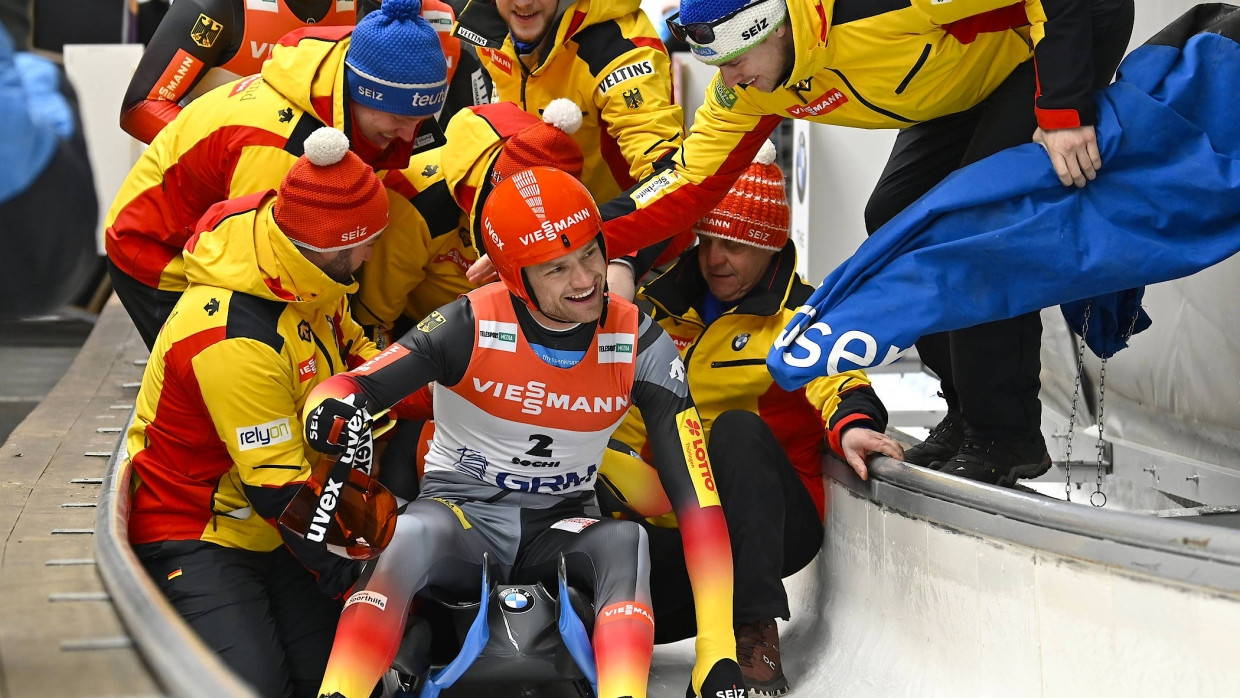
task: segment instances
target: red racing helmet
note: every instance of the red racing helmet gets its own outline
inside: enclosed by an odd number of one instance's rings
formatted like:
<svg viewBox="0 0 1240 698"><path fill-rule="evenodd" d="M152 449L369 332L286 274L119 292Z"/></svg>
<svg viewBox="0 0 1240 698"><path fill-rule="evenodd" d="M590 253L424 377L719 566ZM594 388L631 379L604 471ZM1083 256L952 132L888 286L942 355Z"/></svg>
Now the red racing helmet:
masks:
<svg viewBox="0 0 1240 698"><path fill-rule="evenodd" d="M550 167L536 166L515 173L495 186L485 202L482 212L482 233L487 252L501 279L512 293L529 306L537 309L537 301L531 295L523 271L527 267L552 260L585 246L596 239L603 245L601 218L593 198L581 182L568 173Z"/></svg>

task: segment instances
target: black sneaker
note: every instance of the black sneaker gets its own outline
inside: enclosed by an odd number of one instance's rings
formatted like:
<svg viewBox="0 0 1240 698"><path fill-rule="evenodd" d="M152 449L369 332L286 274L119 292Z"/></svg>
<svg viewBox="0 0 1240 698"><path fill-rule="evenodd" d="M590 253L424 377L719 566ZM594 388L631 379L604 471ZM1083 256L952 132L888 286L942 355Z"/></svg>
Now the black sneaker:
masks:
<svg viewBox="0 0 1240 698"><path fill-rule="evenodd" d="M965 421L959 413L948 412L938 425L933 427L924 441L904 451L904 461L916 465L936 469L959 452L965 438Z"/></svg>
<svg viewBox="0 0 1240 698"><path fill-rule="evenodd" d="M1039 434L1036 438L1017 440L988 440L969 438L965 440L959 452L939 468L944 472L964 478L1007 487L1013 486L1018 479L1036 478L1049 470L1051 462L1043 437Z"/></svg>

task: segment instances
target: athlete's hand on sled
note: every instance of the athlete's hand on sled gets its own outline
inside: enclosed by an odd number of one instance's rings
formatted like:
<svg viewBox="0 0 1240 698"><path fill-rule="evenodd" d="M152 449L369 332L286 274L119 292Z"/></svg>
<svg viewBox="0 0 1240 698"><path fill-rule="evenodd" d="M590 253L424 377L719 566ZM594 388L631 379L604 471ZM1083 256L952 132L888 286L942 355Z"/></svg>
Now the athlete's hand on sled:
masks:
<svg viewBox="0 0 1240 698"><path fill-rule="evenodd" d="M868 469L865 461L871 454L883 454L899 460L903 460L903 448L899 443L882 433L863 427L856 427L846 430L841 438L840 446L846 461L864 481L868 476Z"/></svg>
<svg viewBox="0 0 1240 698"><path fill-rule="evenodd" d="M350 395L344 400L328 397L310 412L305 425L305 437L308 444L315 450L328 455L340 455L349 444L357 442L371 427L371 420L365 409L354 405L356 396Z"/></svg>
<svg viewBox="0 0 1240 698"><path fill-rule="evenodd" d="M466 272L467 280L471 283L477 285L482 285L498 278L498 274L488 255L483 254L476 262L474 262Z"/></svg>
<svg viewBox="0 0 1240 698"><path fill-rule="evenodd" d="M714 664L701 684L701 690L696 694L704 698L746 698L748 692L739 665L731 659L720 659ZM695 695L691 685L686 695L691 698Z"/></svg>
<svg viewBox="0 0 1240 698"><path fill-rule="evenodd" d="M1074 128L1045 130L1038 127L1033 136L1033 142L1038 143L1044 147L1059 179L1064 186L1074 185L1079 188L1084 187L1087 181L1095 179L1102 164L1095 130L1093 126L1082 126Z"/></svg>

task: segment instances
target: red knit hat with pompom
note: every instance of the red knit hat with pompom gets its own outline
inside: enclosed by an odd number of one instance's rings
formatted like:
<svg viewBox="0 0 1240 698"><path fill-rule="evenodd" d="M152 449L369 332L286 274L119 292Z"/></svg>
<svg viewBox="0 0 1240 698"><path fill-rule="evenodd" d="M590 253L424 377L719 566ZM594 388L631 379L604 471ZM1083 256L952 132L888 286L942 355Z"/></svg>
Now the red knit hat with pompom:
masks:
<svg viewBox="0 0 1240 698"><path fill-rule="evenodd" d="M388 222L388 202L384 186L372 169L350 150L348 137L334 129L322 126L304 141L304 153L281 182L273 213L277 225L295 245L318 252L338 251L358 246L382 232Z"/></svg>
<svg viewBox="0 0 1240 698"><path fill-rule="evenodd" d="M695 224L693 229L695 233L734 241L773 251L781 250L789 239L790 211L784 188L784 174L774 162L776 153L774 145L768 140L763 145L752 163L744 171L718 205Z"/></svg>
<svg viewBox="0 0 1240 698"><path fill-rule="evenodd" d="M542 121L526 127L512 136L504 143L492 169L492 182L496 184L517 172L535 166L546 166L561 170L579 179L584 168L584 157L579 145L570 136L580 128L582 117L580 108L568 98L558 98L551 101L543 111Z"/></svg>

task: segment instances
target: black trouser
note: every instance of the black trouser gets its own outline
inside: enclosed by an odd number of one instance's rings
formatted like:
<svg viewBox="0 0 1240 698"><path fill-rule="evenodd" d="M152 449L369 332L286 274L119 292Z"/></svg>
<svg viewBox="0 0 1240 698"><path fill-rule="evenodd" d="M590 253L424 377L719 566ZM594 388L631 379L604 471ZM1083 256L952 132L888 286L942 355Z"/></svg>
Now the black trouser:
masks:
<svg viewBox="0 0 1240 698"><path fill-rule="evenodd" d="M715 482L727 523L732 550L734 577L734 622L790 616L786 592L781 580L806 566L815 557L823 540L823 525L812 499L786 455L763 420L749 411L734 410L722 413L713 423L708 451ZM648 533L651 563L651 601L656 620L656 643L672 642L697 635L694 603L679 529L655 527L638 518Z"/></svg>
<svg viewBox="0 0 1240 698"><path fill-rule="evenodd" d="M923 362L940 377L948 410L962 413L972 435L988 439L1036 438L1040 430L1040 315L1035 312L1012 318L921 338L916 344ZM885 168L865 210L866 229L871 234L955 170L1007 148L1030 142L1037 125L1032 106L1036 88L1033 62L1022 63L987 99L971 109L918 124L899 133ZM1127 46L1133 24L1133 0L1095 0L1091 3L1094 29L1093 56L1095 88L1108 84Z"/></svg>
<svg viewBox="0 0 1240 698"><path fill-rule="evenodd" d="M269 553L228 548L202 541L170 541L133 546L137 555L170 602L209 647L261 697L316 697L328 658L342 604L322 595L312 574L282 546Z"/></svg>
<svg viewBox="0 0 1240 698"><path fill-rule="evenodd" d="M147 286L120 270L109 257L107 265L114 291L134 323L148 350L152 348L160 330L183 293L162 290Z"/></svg>

